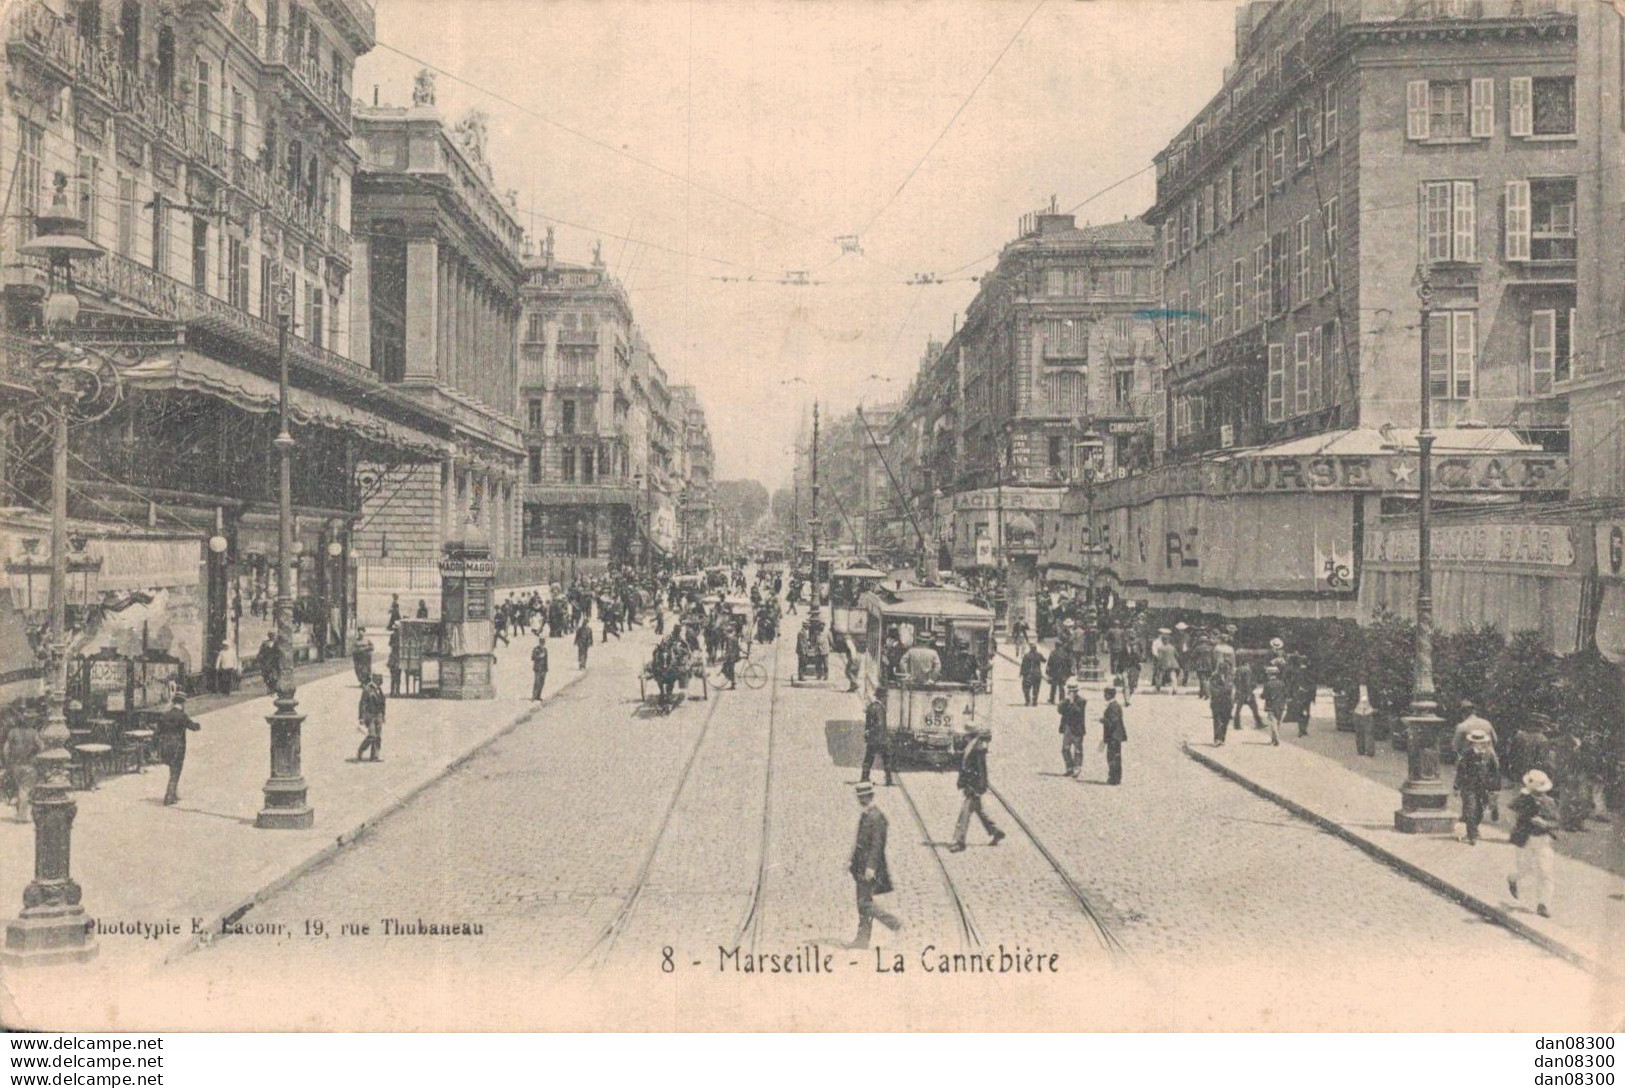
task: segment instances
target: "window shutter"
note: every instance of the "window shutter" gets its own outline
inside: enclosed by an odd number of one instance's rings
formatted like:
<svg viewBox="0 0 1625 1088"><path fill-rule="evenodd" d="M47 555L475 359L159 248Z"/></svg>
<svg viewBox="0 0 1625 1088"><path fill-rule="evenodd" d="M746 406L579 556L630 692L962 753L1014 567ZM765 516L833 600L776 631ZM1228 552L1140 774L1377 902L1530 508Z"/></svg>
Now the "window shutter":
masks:
<svg viewBox="0 0 1625 1088"><path fill-rule="evenodd" d="M1476 261L1476 181L1458 181L1453 184L1453 258L1458 261Z"/></svg>
<svg viewBox="0 0 1625 1088"><path fill-rule="evenodd" d="M1555 370L1557 310L1538 310L1531 313L1530 332L1530 361L1531 391L1537 395L1550 393Z"/></svg>
<svg viewBox="0 0 1625 1088"><path fill-rule="evenodd" d="M1450 397L1451 385L1450 372L1452 315L1448 312L1435 312L1429 315L1428 373L1430 398L1442 399Z"/></svg>
<svg viewBox="0 0 1625 1088"><path fill-rule="evenodd" d="M1576 350L1575 328L1576 309L1569 308L1566 315L1567 323L1567 348L1556 376L1560 380L1568 380L1576 374L1578 368L1574 365Z"/></svg>
<svg viewBox="0 0 1625 1088"><path fill-rule="evenodd" d="M1316 392L1321 388L1323 381L1324 362L1322 328L1316 325L1309 332L1309 347L1310 365L1308 379L1309 388L1306 397L1310 402L1307 407L1319 407L1325 405L1317 405L1313 403Z"/></svg>
<svg viewBox="0 0 1625 1088"><path fill-rule="evenodd" d="M1514 180L1506 182L1505 195L1505 259L1509 261L1526 261L1530 259L1530 241L1531 219L1530 187L1527 180Z"/></svg>
<svg viewBox="0 0 1625 1088"><path fill-rule="evenodd" d="M1295 358L1294 375L1294 414L1301 414L1309 410L1310 374L1311 359L1310 354L1310 336L1306 331L1295 334L1294 343Z"/></svg>
<svg viewBox="0 0 1625 1088"><path fill-rule="evenodd" d="M1428 82L1424 80L1414 80L1407 83L1407 140L1425 140L1429 138L1429 97Z"/></svg>
<svg viewBox="0 0 1625 1088"><path fill-rule="evenodd" d="M1494 80L1489 78L1476 78L1471 81L1471 97L1470 136L1477 138L1487 138L1493 136L1494 126Z"/></svg>
<svg viewBox="0 0 1625 1088"><path fill-rule="evenodd" d="M1285 370L1285 352L1284 345L1277 343L1268 344L1268 375L1266 397L1267 420L1280 421L1284 416Z"/></svg>
<svg viewBox="0 0 1625 1088"><path fill-rule="evenodd" d="M1532 135L1532 77L1513 77L1509 83L1509 134L1515 137L1526 137Z"/></svg>
<svg viewBox="0 0 1625 1088"><path fill-rule="evenodd" d="M1454 313L1453 327L1452 361L1454 385L1453 392L1456 399L1469 399L1473 394L1475 371L1476 343L1476 313L1472 311L1458 311Z"/></svg>

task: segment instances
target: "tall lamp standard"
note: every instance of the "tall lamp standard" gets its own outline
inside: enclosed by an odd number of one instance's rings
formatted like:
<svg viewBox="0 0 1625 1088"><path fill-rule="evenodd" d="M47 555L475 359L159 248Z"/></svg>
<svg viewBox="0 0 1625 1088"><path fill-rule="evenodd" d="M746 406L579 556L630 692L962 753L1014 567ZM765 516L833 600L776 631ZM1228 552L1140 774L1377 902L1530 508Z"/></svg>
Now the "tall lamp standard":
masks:
<svg viewBox="0 0 1625 1088"><path fill-rule="evenodd" d="M289 429L289 404L290 396L288 342L293 296L285 283L278 290L279 433L273 442L279 456L279 538L277 592L274 604L279 666L274 712L265 718L270 726L270 774L263 787L264 805L256 816L256 827L263 829L305 829L314 825L314 811L307 801L307 786L301 772L301 728L305 717L298 713L292 658L293 529L291 456L295 442Z"/></svg>
<svg viewBox="0 0 1625 1088"><path fill-rule="evenodd" d="M69 416L77 403L98 392L99 377L79 366L85 354L70 343L80 304L72 280L72 261L101 258L106 251L86 237L84 221L72 215L67 205L65 173L57 172L51 211L36 220L36 236L19 247L20 254L48 261L48 294L43 304L47 341L52 333L69 339L46 345L31 377L42 394L51 431L52 457L48 599L49 616L42 657L46 684L47 718L36 763L40 776L31 796L31 813L35 827L35 878L24 888L21 916L8 921L1 961L11 965L82 962L95 956L98 947L87 929L81 887L70 874L71 833L78 806L69 798L67 702L68 635L66 614L69 537L67 526L68 444Z"/></svg>
<svg viewBox="0 0 1625 1088"><path fill-rule="evenodd" d="M1431 455L1434 438L1431 428L1431 397L1429 370L1432 289L1426 266L1418 266L1415 279L1420 307L1420 424L1417 437L1419 461L1418 570L1413 692L1408 712L1404 717L1407 748L1407 777L1401 788L1401 806L1394 814L1395 829L1403 833L1444 833L1453 830L1454 818L1446 809L1449 793L1440 776L1435 741L1443 721L1437 712L1433 672L1432 649L1433 636L1431 547Z"/></svg>

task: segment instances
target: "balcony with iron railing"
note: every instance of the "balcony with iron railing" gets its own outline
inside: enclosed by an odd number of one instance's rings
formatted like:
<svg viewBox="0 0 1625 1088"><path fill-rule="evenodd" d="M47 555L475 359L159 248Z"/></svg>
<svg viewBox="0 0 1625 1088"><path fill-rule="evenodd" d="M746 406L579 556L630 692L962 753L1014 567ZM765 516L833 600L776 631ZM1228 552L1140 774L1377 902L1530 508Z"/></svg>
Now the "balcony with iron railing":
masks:
<svg viewBox="0 0 1625 1088"><path fill-rule="evenodd" d="M78 287L114 300L134 304L157 317L250 345L266 356L274 356L277 350L278 326L181 281L111 251L98 260L82 262L76 273ZM296 336L288 337L290 357L313 368L353 375L371 373L370 368Z"/></svg>
<svg viewBox="0 0 1625 1088"><path fill-rule="evenodd" d="M283 69L291 75L293 84L300 88L324 113L348 135L351 131L351 99L348 91L334 72L323 67L320 56L311 54L306 48L306 39L301 35L294 34L287 28L272 28L262 32L261 58L269 65Z"/></svg>
<svg viewBox="0 0 1625 1088"><path fill-rule="evenodd" d="M196 111L179 102L120 63L112 52L76 35L73 26L38 0L12 8L5 25L8 56L15 62L30 62L95 98L176 155L243 193L254 204L347 264L351 260L352 235L302 195L290 189L254 159L229 148L226 139L202 121ZM251 21L242 32L257 32Z"/></svg>

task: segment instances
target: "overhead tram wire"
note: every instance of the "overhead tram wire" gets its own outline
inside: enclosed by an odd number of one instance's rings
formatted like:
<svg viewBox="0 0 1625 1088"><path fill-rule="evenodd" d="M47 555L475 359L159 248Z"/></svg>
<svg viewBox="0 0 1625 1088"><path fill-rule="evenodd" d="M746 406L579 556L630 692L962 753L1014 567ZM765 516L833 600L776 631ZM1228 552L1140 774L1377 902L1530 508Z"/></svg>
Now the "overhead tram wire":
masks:
<svg viewBox="0 0 1625 1088"><path fill-rule="evenodd" d="M441 75L454 82L601 149L617 155L682 184L690 190L696 190L823 243L834 244L834 236L816 231L801 224L683 175L546 115L507 96L475 82L380 39L376 46Z"/></svg>
<svg viewBox="0 0 1625 1088"><path fill-rule="evenodd" d="M892 205L901 194L974 99L981 88L1033 19L1047 0L1038 0L1009 39L984 72L929 146L893 193L856 234L862 238Z"/></svg>

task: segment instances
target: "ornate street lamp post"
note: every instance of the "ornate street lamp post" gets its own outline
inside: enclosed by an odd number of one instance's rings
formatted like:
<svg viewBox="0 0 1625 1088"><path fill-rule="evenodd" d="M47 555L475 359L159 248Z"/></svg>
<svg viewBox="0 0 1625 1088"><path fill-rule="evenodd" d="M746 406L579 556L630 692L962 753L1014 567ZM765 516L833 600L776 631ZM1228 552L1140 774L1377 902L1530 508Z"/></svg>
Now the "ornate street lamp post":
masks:
<svg viewBox="0 0 1625 1088"><path fill-rule="evenodd" d="M291 456L295 443L289 428L289 381L288 342L292 294L285 284L278 291L279 432L273 443L279 455L279 539L277 593L274 604L279 666L274 712L265 719L271 727L270 774L263 788L264 806L257 815L256 827L264 829L305 829L314 825L314 811L307 801L307 786L301 772L301 728L305 717L297 712L292 656L293 526L291 483Z"/></svg>
<svg viewBox="0 0 1625 1088"><path fill-rule="evenodd" d="M1419 266L1416 274L1417 292L1420 304L1420 424L1417 437L1419 458L1418 571L1413 693L1408 713L1403 717L1407 746L1407 777L1401 788L1401 806L1394 814L1395 829L1404 833L1437 833L1453 831L1454 817L1446 811L1449 793L1440 776L1435 741L1443 721L1437 713L1432 662L1432 638L1433 632L1431 558L1431 454L1434 438L1431 428L1431 399L1429 368L1432 290L1426 266Z"/></svg>
<svg viewBox="0 0 1625 1088"><path fill-rule="evenodd" d="M101 393L102 381L93 369L80 366L85 354L66 341L47 345L32 377L41 394L51 433L52 457L48 602L49 616L42 657L46 684L47 720L37 761L39 780L32 793L31 812L35 826L35 873L23 893L24 907L19 917L7 922L2 961L11 965L85 961L98 951L81 904L82 890L70 873L71 831L78 806L69 798L67 702L68 641L66 616L69 539L67 527L68 445L69 415L78 404ZM58 172L51 212L36 221L36 237L19 247L20 254L47 260L49 293L44 303L45 331L71 338L79 307L72 279L72 261L100 258L105 251L85 236L85 223L69 212L66 194L66 175Z"/></svg>

